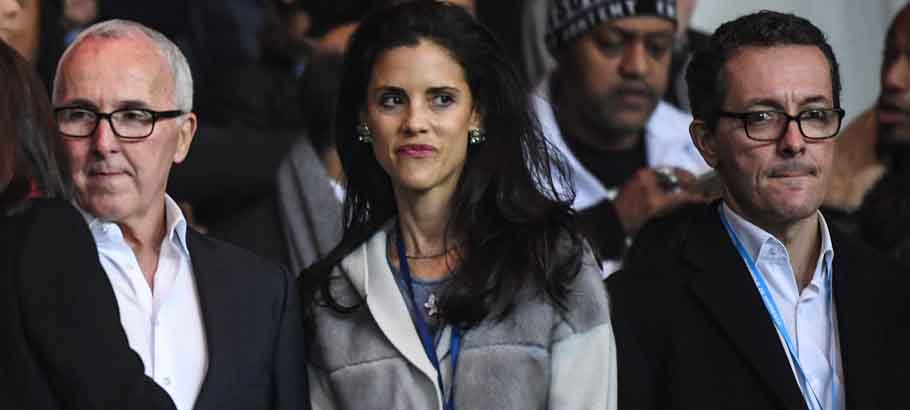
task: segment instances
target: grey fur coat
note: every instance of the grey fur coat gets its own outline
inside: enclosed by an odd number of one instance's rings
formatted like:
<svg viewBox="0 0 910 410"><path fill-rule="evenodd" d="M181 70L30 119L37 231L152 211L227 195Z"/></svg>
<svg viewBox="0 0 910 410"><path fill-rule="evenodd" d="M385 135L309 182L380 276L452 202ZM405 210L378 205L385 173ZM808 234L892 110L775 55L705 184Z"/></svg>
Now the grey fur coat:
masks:
<svg viewBox="0 0 910 410"><path fill-rule="evenodd" d="M455 408L460 409L521 409L616 409L616 364L615 347L606 293L600 279L600 270L588 252L582 271L572 284L565 311L561 311L538 297L519 302L514 311L502 322L486 321L464 333L456 377ZM322 306L315 308L315 333L310 335L308 369L313 409L428 409L443 409L443 398L435 370L425 354L403 298L387 262L387 230L380 230L360 248L345 258L334 273L333 296L344 305L365 302L364 307L351 314L341 314ZM450 328L445 327L436 350L443 370L443 382L447 391L451 383L449 340Z"/></svg>

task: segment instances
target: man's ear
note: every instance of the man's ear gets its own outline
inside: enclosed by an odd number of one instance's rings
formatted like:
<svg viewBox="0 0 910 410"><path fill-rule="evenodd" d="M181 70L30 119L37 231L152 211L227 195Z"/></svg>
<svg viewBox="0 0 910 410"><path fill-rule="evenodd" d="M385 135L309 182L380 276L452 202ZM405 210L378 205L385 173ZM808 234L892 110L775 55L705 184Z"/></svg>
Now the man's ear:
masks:
<svg viewBox="0 0 910 410"><path fill-rule="evenodd" d="M174 157L174 163L178 164L184 161L188 153L197 128L197 118L194 112L186 113L183 119L177 119L180 121L177 138L178 138L176 151Z"/></svg>
<svg viewBox="0 0 910 410"><path fill-rule="evenodd" d="M704 121L695 119L691 123L689 129L690 136L694 144L699 151L706 163L716 170L718 161L717 144L718 142L716 137Z"/></svg>

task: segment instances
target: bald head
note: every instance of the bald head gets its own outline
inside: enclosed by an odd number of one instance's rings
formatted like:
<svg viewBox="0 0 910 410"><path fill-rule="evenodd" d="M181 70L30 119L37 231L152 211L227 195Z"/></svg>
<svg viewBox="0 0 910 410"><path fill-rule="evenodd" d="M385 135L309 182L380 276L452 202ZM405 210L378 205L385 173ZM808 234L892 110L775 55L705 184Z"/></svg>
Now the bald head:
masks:
<svg viewBox="0 0 910 410"><path fill-rule="evenodd" d="M146 45L158 55L162 66L166 68L171 79L172 99L172 104L181 110L187 112L192 111L193 103L193 82L189 65L184 55L177 46L162 34L143 25L132 21L124 20L108 20L91 26L82 32L65 51L60 59L55 76L52 100L57 101L57 96L61 82L61 69L68 60L70 55L85 42L98 39L133 39L139 44Z"/></svg>

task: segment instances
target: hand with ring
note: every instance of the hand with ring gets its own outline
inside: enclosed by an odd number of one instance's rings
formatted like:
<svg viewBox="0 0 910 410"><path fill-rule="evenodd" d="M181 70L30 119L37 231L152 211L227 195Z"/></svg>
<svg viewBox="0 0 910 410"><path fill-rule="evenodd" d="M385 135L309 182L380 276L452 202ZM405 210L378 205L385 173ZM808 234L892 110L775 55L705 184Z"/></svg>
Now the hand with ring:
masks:
<svg viewBox="0 0 910 410"><path fill-rule="evenodd" d="M696 178L693 174L681 168L663 166L661 167L639 169L620 189L614 201L614 206L625 231L629 235L633 235L648 221L658 216L664 215L679 207L687 204L704 202L705 198L694 189Z"/></svg>

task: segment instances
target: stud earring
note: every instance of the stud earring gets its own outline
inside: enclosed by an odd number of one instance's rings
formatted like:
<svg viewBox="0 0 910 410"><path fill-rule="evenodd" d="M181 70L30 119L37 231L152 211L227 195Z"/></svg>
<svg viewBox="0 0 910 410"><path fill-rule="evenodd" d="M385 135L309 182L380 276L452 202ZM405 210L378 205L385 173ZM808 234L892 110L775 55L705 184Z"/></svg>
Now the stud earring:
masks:
<svg viewBox="0 0 910 410"><path fill-rule="evenodd" d="M477 128L472 128L468 130L469 144L476 145L481 143L485 141L486 137L484 132Z"/></svg>
<svg viewBox="0 0 910 410"><path fill-rule="evenodd" d="M366 123L362 122L356 126L356 130L357 140L363 143L372 143L372 136L371 131Z"/></svg>

